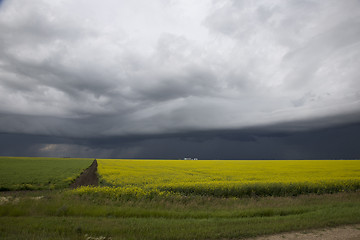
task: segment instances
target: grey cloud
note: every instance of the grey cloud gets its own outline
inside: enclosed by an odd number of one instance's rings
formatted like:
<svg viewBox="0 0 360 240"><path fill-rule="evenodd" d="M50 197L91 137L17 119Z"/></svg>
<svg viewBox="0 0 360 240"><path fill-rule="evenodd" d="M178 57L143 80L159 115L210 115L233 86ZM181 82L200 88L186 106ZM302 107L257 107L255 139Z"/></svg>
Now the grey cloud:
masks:
<svg viewBox="0 0 360 240"><path fill-rule="evenodd" d="M65 12L58 13L62 10L62 5L54 6L49 5L42 1L37 1L29 4L19 1L5 1L4 4L0 10L2 13L1 29L2 28L2 41L9 44L14 41L22 45L31 44L35 47L41 44L47 44L55 42L57 40L67 39L68 40L79 40L85 36L92 33L90 26L85 26L80 16ZM12 38L15 34L17 38ZM10 42L5 40L10 40Z"/></svg>
<svg viewBox="0 0 360 240"><path fill-rule="evenodd" d="M315 98L316 96L310 92L308 92L304 94L301 98L294 100L293 99L293 104L295 107L299 107L304 105L307 101L315 101Z"/></svg>
<svg viewBox="0 0 360 240"><path fill-rule="evenodd" d="M214 74L206 70L196 66L192 66L183 68L181 72L173 73L169 73L164 76L155 76L155 83L143 87L141 86L138 87L139 94L144 100L157 101L163 101L180 98L186 98L192 96L208 96L215 95L216 91L216 80ZM148 78L154 78L153 76Z"/></svg>
<svg viewBox="0 0 360 240"><path fill-rule="evenodd" d="M291 88L296 87L306 86L307 82L311 82L317 76L314 76L321 67L323 67L325 61L330 58L334 58L334 54L343 50L343 56L347 56L349 50L351 52L356 51L357 47L356 44L360 43L360 31L357 26L358 26L360 22L357 20L353 20L349 22L343 22L320 34L308 41L304 47L288 53L284 58L284 62L291 62L295 69L291 72L291 76L287 76L291 81L286 82ZM353 81L356 79L349 79L348 81ZM353 78L358 78L356 74ZM340 62L339 67L342 67Z"/></svg>
<svg viewBox="0 0 360 240"><path fill-rule="evenodd" d="M154 53L149 60L153 62L142 64L145 69L143 73L136 76L136 80L141 83L139 86L133 86L134 93L141 99L145 101L165 101L180 98L186 98L192 96L204 96L213 95L217 91L219 86L217 77L215 73L205 65L202 59L198 59L199 50L184 37L167 33L160 36Z"/></svg>
<svg viewBox="0 0 360 240"><path fill-rule="evenodd" d="M177 134L189 131L242 129L283 123L284 128L305 130L337 123L357 122L360 96L358 81L359 50L360 33L357 27L360 7L358 1L301 1L290 1L283 4L273 1L225 1L220 7L216 2L204 1L205 7L188 2L160 3L146 9L136 8L140 2L130 3L113 1L87 4L65 1L56 3L44 1L33 3L18 0L4 2L0 8L0 133L37 134L75 138L124 137L132 135ZM255 141L257 137L246 135L233 135L229 133L220 141ZM127 154L137 155L142 149L130 148ZM65 142L58 149L68 148L75 149ZM326 118L327 122L310 122L320 118ZM347 113L354 117L338 118ZM137 13L133 16L128 13L133 11ZM189 19L196 19L189 25ZM184 11L190 6L192 11ZM86 147L80 151L86 152Z"/></svg>

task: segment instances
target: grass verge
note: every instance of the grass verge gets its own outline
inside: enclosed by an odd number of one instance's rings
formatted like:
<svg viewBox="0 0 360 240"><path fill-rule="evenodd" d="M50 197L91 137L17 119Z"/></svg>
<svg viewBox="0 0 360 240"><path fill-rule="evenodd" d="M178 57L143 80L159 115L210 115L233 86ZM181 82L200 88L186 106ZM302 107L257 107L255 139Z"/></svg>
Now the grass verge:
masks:
<svg viewBox="0 0 360 240"><path fill-rule="evenodd" d="M317 195L304 195L293 197L222 198L194 196L179 196L175 198L161 198L128 200L124 199L112 200L106 198L87 196L79 196L69 191L41 191L37 192L14 192L0 193L0 239L85 239L89 238L128 239L240 239L262 235L298 230L329 227L347 224L360 223L360 192Z"/></svg>

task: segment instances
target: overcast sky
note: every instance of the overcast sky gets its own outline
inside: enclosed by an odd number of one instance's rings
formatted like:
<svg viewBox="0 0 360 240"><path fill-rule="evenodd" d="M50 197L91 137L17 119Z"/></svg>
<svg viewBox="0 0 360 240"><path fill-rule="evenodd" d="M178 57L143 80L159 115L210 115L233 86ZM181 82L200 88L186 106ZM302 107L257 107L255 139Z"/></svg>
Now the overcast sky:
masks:
<svg viewBox="0 0 360 240"><path fill-rule="evenodd" d="M134 158L182 158L189 154L209 158L249 159L265 158L360 158L360 146L355 139L360 132L360 0L318 0L290 1L270 0L249 1L233 0L151 0L105 0L101 1L73 0L5 0L0 2L0 144L0 155L129 157Z"/></svg>

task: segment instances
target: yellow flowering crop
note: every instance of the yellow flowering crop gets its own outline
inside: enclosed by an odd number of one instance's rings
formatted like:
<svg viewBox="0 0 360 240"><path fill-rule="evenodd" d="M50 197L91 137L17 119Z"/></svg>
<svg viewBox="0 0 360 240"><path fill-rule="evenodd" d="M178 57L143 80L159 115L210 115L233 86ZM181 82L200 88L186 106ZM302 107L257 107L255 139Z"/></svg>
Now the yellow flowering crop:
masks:
<svg viewBox="0 0 360 240"><path fill-rule="evenodd" d="M119 191L116 196L124 195L132 189L137 193L131 195L137 197L144 196L176 194L187 195L203 195L225 197L236 197L256 195L263 196L271 195L275 196L290 195L296 195L306 193L329 193L343 191L348 191L360 189L360 161L354 160L260 160L253 161L235 160L202 160L198 161L180 160L136 160L114 159L98 159L98 172L103 185L117 187Z"/></svg>

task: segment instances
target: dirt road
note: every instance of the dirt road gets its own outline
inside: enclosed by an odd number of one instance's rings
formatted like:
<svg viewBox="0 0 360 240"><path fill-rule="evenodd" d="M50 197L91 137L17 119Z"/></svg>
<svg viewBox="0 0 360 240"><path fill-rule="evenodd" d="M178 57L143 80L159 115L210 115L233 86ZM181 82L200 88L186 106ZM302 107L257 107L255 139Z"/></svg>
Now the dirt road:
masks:
<svg viewBox="0 0 360 240"><path fill-rule="evenodd" d="M98 184L97 167L98 165L96 160L94 160L91 166L84 171L75 181L73 184L71 184L70 188L76 188L82 186L97 186Z"/></svg>
<svg viewBox="0 0 360 240"><path fill-rule="evenodd" d="M355 225L351 225L333 228L330 228L318 230L306 230L298 232L284 233L270 236L247 239L250 240L360 240L360 224Z"/></svg>

